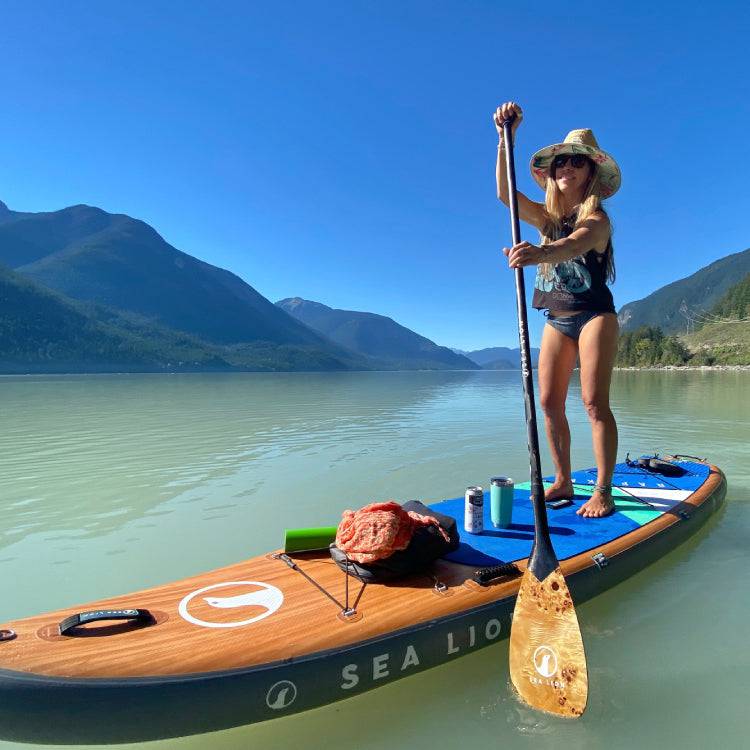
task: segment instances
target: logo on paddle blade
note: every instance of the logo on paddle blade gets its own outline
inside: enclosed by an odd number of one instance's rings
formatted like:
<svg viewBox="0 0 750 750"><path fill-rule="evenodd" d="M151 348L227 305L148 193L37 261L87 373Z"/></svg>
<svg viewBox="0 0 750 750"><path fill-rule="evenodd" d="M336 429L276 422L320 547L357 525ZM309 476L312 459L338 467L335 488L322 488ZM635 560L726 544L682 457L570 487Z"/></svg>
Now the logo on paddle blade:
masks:
<svg viewBox="0 0 750 750"><path fill-rule="evenodd" d="M227 628L248 625L268 617L281 607L284 597L279 589L269 584L255 581L237 581L214 584L195 591L183 598L178 609L180 615L187 621L199 626L213 628ZM214 592L218 589L223 589L221 595L203 596L209 592Z"/></svg>
<svg viewBox="0 0 750 750"><path fill-rule="evenodd" d="M550 678L557 672L558 666L558 660L555 652L550 646L542 645L535 650L533 657L534 666L538 674L546 678Z"/></svg>
<svg viewBox="0 0 750 750"><path fill-rule="evenodd" d="M292 704L296 699L298 691L294 683L287 680L283 680L272 685L267 694L266 698L266 702L269 708L276 710L280 710L286 708Z"/></svg>

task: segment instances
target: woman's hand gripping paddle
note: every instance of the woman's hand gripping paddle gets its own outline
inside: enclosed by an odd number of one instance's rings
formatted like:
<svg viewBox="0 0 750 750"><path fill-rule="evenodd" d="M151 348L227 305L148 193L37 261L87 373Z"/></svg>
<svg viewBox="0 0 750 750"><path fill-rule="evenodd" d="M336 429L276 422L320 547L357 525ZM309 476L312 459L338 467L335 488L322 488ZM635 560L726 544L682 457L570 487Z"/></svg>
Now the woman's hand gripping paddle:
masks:
<svg viewBox="0 0 750 750"><path fill-rule="evenodd" d="M532 707L566 717L579 717L586 708L588 689L587 667L583 643L573 602L550 539L541 474L526 308L523 268L515 268L515 278L521 359L531 476L531 501L534 509L535 533L532 552L521 582L512 621L509 656L511 680L522 699ZM505 146L513 245L520 243L520 232L511 128L512 121L504 120L502 127Z"/></svg>

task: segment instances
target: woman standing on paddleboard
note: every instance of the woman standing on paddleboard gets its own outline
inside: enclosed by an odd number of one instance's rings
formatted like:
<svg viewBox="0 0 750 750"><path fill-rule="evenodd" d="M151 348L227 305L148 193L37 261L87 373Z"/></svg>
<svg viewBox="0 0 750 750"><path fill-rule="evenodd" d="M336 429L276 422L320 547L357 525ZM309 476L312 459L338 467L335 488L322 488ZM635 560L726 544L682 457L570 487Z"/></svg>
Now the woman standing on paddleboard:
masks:
<svg viewBox="0 0 750 750"><path fill-rule="evenodd" d="M556 474L554 482L545 492L545 501L573 497L570 457L570 431L564 408L575 360L579 358L582 398L590 420L598 476L592 497L576 512L585 517L603 517L614 510L611 488L617 448L617 426L608 401L619 330L612 295L606 283L615 280L610 221L600 202L614 193L620 187L620 171L613 159L599 148L591 130L573 130L562 142L542 149L532 156L531 169L535 181L546 191L545 202L540 204L517 192L519 217L541 231L540 245L523 242L503 250L511 268L537 265L533 307L545 310L548 319L543 334L538 367L541 406ZM512 126L513 138L524 114L515 102L506 102L495 110L494 121L498 131L497 196L508 205L508 191L502 123L515 116Z"/></svg>

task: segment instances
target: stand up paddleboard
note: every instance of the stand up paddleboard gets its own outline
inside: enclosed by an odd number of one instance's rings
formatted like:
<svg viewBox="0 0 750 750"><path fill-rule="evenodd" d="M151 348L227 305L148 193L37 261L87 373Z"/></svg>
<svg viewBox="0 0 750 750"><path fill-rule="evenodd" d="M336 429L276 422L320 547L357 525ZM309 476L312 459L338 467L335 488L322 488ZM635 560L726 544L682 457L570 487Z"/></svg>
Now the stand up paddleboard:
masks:
<svg viewBox="0 0 750 750"><path fill-rule="evenodd" d="M389 583L364 585L343 573L326 553L268 554L181 581L106 600L6 623L0 633L0 737L14 741L48 743L122 743L193 734L277 718L340 700L440 664L508 637L514 602L533 540L533 516L527 483L515 487L513 522L507 530L491 527L488 497L483 534L462 534L460 547L424 573ZM618 464L613 481L616 512L603 519L584 519L575 513L591 493L597 476L595 470L576 471L574 503L549 512L550 538L576 603L602 592L671 551L694 532L720 507L726 493L726 480L719 468L691 458L671 461L685 473L676 477L633 462ZM463 530L463 497L434 504L435 509L457 518ZM535 667L540 679L548 679L551 667L542 655ZM491 568L477 577L477 568Z"/></svg>

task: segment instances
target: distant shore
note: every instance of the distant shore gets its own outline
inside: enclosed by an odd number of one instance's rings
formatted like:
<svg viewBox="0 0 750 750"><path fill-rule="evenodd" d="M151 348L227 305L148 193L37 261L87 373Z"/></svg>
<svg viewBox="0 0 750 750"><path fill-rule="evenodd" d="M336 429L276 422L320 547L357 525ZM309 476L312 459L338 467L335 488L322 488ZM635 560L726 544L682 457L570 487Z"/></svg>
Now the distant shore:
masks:
<svg viewBox="0 0 750 750"><path fill-rule="evenodd" d="M55 376L98 375L168 375L191 374L242 374L246 373L265 374L274 374L344 372L352 373L359 372L373 373L384 372L521 372L516 368L509 370L492 369L468 370L347 370L281 370L277 371L235 370L228 371L224 370L124 370L120 371L110 370L28 371L0 371L0 377L30 377L46 375ZM750 371L750 364L746 365L726 365L682 366L674 365L635 367L627 367L615 366L613 370L622 372L639 371ZM581 369L576 365L575 370Z"/></svg>
<svg viewBox="0 0 750 750"><path fill-rule="evenodd" d="M643 370L650 371L728 371L750 371L750 364L746 365L713 365L691 366L685 365L683 366L673 365L638 367L615 367L614 369L618 371L639 371Z"/></svg>

